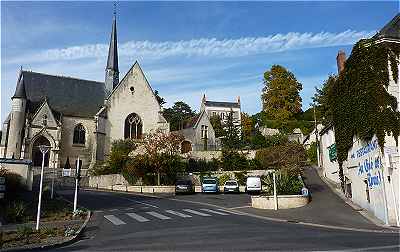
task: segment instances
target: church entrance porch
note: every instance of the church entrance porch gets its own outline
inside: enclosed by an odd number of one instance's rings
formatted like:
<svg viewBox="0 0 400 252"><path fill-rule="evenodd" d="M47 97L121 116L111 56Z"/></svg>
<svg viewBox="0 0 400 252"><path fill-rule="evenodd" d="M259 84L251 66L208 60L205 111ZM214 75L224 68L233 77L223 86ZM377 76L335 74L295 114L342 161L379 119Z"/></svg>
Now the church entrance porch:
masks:
<svg viewBox="0 0 400 252"><path fill-rule="evenodd" d="M42 136L39 136L35 141L32 146L32 165L35 167L40 167L42 164L42 157L43 159L42 153L39 148L40 144L41 145L51 146L50 142L46 137ZM50 151L49 151L45 154L44 165L45 167L49 167L49 161Z"/></svg>

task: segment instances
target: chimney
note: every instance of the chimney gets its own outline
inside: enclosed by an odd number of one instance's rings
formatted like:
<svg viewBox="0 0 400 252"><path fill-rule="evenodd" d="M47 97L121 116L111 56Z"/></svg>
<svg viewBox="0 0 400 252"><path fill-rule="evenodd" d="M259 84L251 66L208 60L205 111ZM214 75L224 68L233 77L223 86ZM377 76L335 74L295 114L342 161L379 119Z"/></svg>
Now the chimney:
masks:
<svg viewBox="0 0 400 252"><path fill-rule="evenodd" d="M237 103L240 104L240 96L237 96Z"/></svg>
<svg viewBox="0 0 400 252"><path fill-rule="evenodd" d="M337 58L337 62L338 74L339 74L344 70L346 58L345 52L342 50L341 49L338 53L337 57L336 60Z"/></svg>

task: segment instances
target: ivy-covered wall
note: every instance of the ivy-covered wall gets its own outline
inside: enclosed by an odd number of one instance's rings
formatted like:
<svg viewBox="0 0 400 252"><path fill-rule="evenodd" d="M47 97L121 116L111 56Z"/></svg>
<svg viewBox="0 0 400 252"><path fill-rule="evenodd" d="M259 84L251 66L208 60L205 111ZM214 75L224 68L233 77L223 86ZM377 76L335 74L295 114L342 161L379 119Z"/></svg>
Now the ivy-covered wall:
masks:
<svg viewBox="0 0 400 252"><path fill-rule="evenodd" d="M339 164L339 176L344 190L344 182L342 164L348 157L348 152L353 144L353 137L356 136L364 140L368 141L375 135L377 138L379 146L383 149L385 142L385 136L390 135L394 137L397 145L400 128L400 113L397 109L398 98L390 94L387 90L390 82L389 65L391 70L391 75L394 81L398 82L400 44L396 43L377 43L371 39L361 40L354 46L351 54L345 64L345 68L339 75L333 83L328 93L328 97L331 108L333 124L335 128L335 136L337 152L337 157Z"/></svg>

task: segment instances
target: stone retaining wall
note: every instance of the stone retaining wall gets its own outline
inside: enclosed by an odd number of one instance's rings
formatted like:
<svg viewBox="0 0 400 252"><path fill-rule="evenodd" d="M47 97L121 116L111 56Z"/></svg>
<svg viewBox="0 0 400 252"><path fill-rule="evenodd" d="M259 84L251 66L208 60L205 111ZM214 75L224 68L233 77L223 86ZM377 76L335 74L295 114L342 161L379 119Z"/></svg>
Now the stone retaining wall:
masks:
<svg viewBox="0 0 400 252"><path fill-rule="evenodd" d="M309 197L308 196L298 195L278 195L277 197L278 205L278 209L285 209L301 207L307 205L309 201ZM253 196L251 197L252 201L252 206L253 208L264 209L274 209L274 203L275 205L274 196Z"/></svg>

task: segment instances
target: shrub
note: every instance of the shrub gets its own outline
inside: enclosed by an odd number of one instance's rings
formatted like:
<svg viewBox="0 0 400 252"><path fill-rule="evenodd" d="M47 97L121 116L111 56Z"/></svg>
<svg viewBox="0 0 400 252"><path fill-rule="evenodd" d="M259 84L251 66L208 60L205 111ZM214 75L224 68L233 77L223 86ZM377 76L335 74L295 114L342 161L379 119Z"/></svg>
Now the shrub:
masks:
<svg viewBox="0 0 400 252"><path fill-rule="evenodd" d="M297 143L286 143L288 144L262 149L257 151L255 159L259 161L261 165L264 169L268 169L283 170L289 174L298 175L302 173L302 168L306 163L306 154L303 146Z"/></svg>
<svg viewBox="0 0 400 252"><path fill-rule="evenodd" d="M126 163L129 159L129 153L135 149L136 147L135 143L130 139L127 139L123 140L117 140L113 141L111 148L111 151L109 157L107 161L109 167L108 171L112 174L121 173L122 169L125 167Z"/></svg>
<svg viewBox="0 0 400 252"><path fill-rule="evenodd" d="M136 155L135 157L131 158L129 158L125 166L122 170L122 174L126 180L127 180L130 185L135 185L140 179L144 177L146 173L148 173L150 169L149 165L149 161L146 155Z"/></svg>
<svg viewBox="0 0 400 252"><path fill-rule="evenodd" d="M24 226L19 226L17 229L17 235L19 239L22 239L26 241L29 240L30 235L33 233L34 233L34 231L31 226L26 225L22 225Z"/></svg>
<svg viewBox="0 0 400 252"><path fill-rule="evenodd" d="M316 142L313 142L310 146L310 147L307 151L307 155L308 159L311 164L317 164L317 147Z"/></svg>
<svg viewBox="0 0 400 252"><path fill-rule="evenodd" d="M219 185L222 186L224 185L226 181L231 180L231 176L228 174L223 174L223 175L219 177Z"/></svg>
<svg viewBox="0 0 400 252"><path fill-rule="evenodd" d="M187 163L186 171L189 172L199 172L216 171L219 169L219 165L220 165L219 161L217 159L213 158L211 161L201 160L189 159Z"/></svg>
<svg viewBox="0 0 400 252"><path fill-rule="evenodd" d="M244 154L242 154L236 151L230 151L224 150L222 153L221 162L221 166L224 171L244 170L248 170L249 168L249 162Z"/></svg>
<svg viewBox="0 0 400 252"><path fill-rule="evenodd" d="M243 171L241 172L235 172L234 175L236 180L238 181L239 185L246 185L247 173L248 172Z"/></svg>
<svg viewBox="0 0 400 252"><path fill-rule="evenodd" d="M23 201L14 201L10 203L9 204L6 209L6 218L9 223L23 222L25 218L25 214L27 209L27 207Z"/></svg>
<svg viewBox="0 0 400 252"><path fill-rule="evenodd" d="M162 160L163 172L165 176L162 176L163 184L172 185L174 185L177 178L177 174L180 173L184 172L186 169L186 163L182 161L181 157L177 155L169 155L163 154L161 158Z"/></svg>
<svg viewBox="0 0 400 252"><path fill-rule="evenodd" d="M89 174L92 176L97 176L102 175L113 174L113 172L107 162L97 161L93 168L89 170Z"/></svg>
<svg viewBox="0 0 400 252"><path fill-rule="evenodd" d="M4 174L6 181L6 190L5 197L7 197L9 199L15 199L17 195L24 191L25 189L24 185L22 183L22 176L18 174L12 172L6 171Z"/></svg>
<svg viewBox="0 0 400 252"><path fill-rule="evenodd" d="M289 174L285 172L278 172L276 175L276 180L277 194L280 195L296 195L301 193L301 190L303 186L302 182L297 175ZM263 177L262 180L263 184L267 187L264 187L264 192L265 190L268 195L273 195L273 175L274 174L270 173L268 175Z"/></svg>
<svg viewBox="0 0 400 252"><path fill-rule="evenodd" d="M284 145L284 144L288 143L288 139L287 135L279 133L271 136L266 136L265 139L266 143L266 147L271 147L280 145Z"/></svg>

